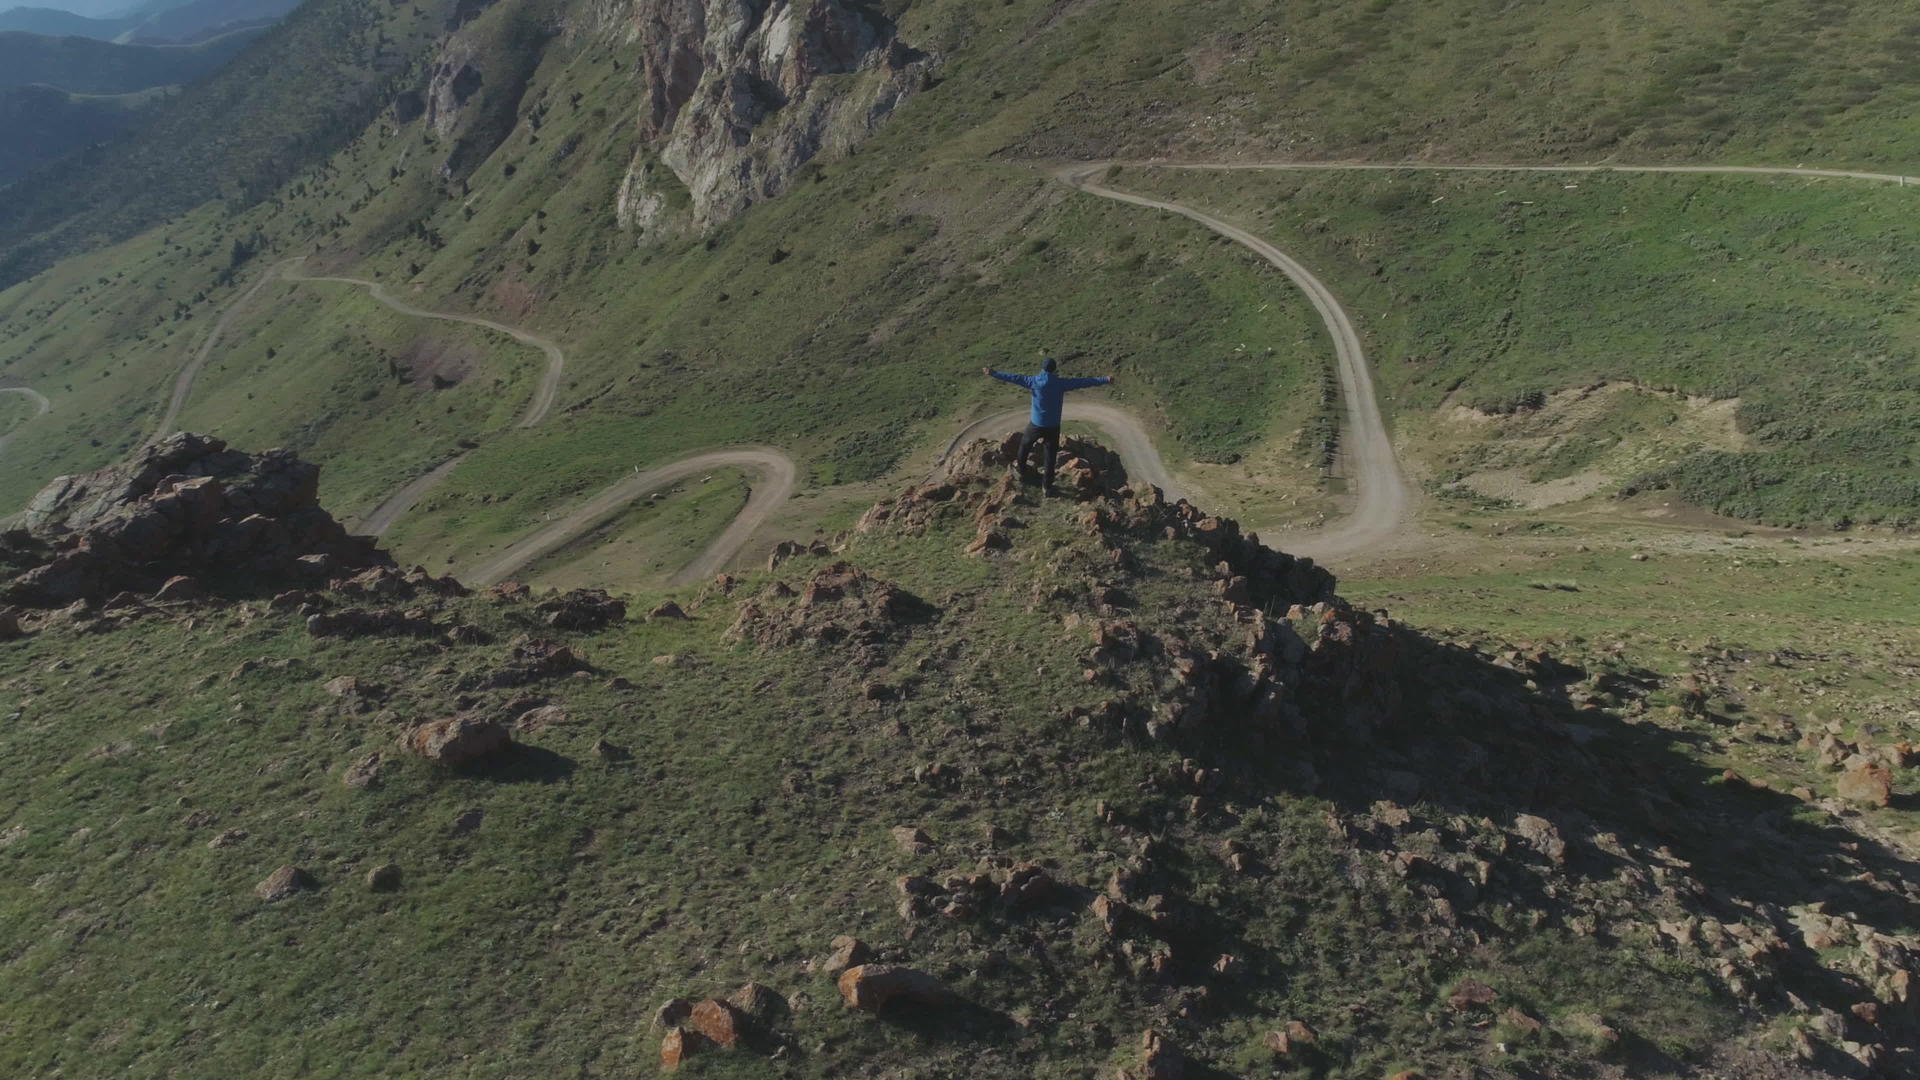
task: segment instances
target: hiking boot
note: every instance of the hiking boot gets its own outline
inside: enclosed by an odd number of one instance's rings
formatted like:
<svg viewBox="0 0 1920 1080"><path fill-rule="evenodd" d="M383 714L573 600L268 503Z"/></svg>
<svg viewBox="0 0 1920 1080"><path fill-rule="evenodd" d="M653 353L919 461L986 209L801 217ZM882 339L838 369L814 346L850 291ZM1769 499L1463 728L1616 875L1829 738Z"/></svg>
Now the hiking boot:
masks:
<svg viewBox="0 0 1920 1080"><path fill-rule="evenodd" d="M1028 486L1035 486L1041 484L1041 476L1037 469L1030 466L1023 466L1017 470L1020 482Z"/></svg>

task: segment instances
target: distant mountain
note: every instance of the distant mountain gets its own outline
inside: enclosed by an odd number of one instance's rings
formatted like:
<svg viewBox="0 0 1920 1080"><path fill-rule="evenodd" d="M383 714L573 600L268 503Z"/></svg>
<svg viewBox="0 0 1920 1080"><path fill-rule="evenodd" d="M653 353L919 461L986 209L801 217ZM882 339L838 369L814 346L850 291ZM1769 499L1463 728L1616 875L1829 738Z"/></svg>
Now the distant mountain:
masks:
<svg viewBox="0 0 1920 1080"><path fill-rule="evenodd" d="M235 30L270 24L299 6L300 0L163 0L139 10L102 17L90 17L52 8L19 7L0 13L0 31L20 31L58 37L69 36L136 44L191 44Z"/></svg>
<svg viewBox="0 0 1920 1080"><path fill-rule="evenodd" d="M52 37L18 32L0 33L0 86L49 85L75 94L123 94L160 87L191 83L221 68L257 35L250 32L233 33L198 46L119 45L81 37Z"/></svg>
<svg viewBox="0 0 1920 1080"><path fill-rule="evenodd" d="M58 9L34 7L17 7L0 13L0 31L17 31L54 36L77 36L110 41L134 27L141 20L131 17L93 18Z"/></svg>
<svg viewBox="0 0 1920 1080"><path fill-rule="evenodd" d="M136 124L141 112L118 98L92 99L43 85L0 87L0 186L40 165L86 146L119 136Z"/></svg>

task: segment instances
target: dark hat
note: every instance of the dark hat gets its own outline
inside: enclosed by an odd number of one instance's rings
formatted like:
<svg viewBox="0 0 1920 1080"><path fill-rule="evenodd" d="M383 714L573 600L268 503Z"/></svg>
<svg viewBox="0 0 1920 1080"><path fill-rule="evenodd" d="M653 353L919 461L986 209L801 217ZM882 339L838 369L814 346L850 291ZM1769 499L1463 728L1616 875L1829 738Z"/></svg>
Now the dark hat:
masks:
<svg viewBox="0 0 1920 1080"><path fill-rule="evenodd" d="M1043 370L1047 372L1054 372L1057 367L1057 362L1055 358L1051 357L1046 357L1043 362Z"/></svg>

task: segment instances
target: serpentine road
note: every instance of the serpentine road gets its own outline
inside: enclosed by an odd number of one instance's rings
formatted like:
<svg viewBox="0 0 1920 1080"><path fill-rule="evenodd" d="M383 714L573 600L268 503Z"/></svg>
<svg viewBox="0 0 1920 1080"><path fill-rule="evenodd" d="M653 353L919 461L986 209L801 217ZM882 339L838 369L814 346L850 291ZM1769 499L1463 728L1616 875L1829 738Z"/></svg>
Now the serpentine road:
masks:
<svg viewBox="0 0 1920 1080"><path fill-rule="evenodd" d="M1351 514L1333 526L1314 530L1262 529L1289 551L1323 561L1361 554L1385 543L1411 521L1417 498L1399 466L1380 408L1362 343L1352 321L1330 289L1297 261L1253 233L1179 203L1146 197L1105 186L1098 178L1116 166L1212 171L1382 171L1699 173L1823 177L1907 184L1920 178L1892 174L1793 167L1336 163L1206 163L1151 161L1074 163L1054 169L1055 178L1086 194L1183 216L1259 254L1302 291L1326 325L1334 347L1346 416L1340 448L1357 495ZM481 584L497 583L592 530L616 510L682 477L720 467L745 467L761 472L767 482L755 487L746 506L725 531L673 579L676 585L717 573L792 494L799 473L793 459L779 449L757 446L707 451L619 480L567 514L517 542L463 576ZM273 279L346 284L366 288L375 300L404 315L473 325L501 333L546 355L547 370L518 426L536 427L551 411L565 367L565 352L550 338L481 317L416 308L392 296L380 283L350 277L298 275L301 256L277 266L228 307L177 380L159 434L167 434L184 406L194 380L236 311ZM1132 477L1163 488L1169 499L1192 498L1193 492L1173 477L1145 428L1133 414L1109 404L1072 402L1066 418L1090 423L1108 432ZM467 458L462 453L401 487L359 524L360 530L379 536ZM940 457L942 464L967 440L1017 430L1026 420L1025 410L1010 410L973 422L954 437ZM46 412L46 400L28 389L8 388L35 397Z"/></svg>

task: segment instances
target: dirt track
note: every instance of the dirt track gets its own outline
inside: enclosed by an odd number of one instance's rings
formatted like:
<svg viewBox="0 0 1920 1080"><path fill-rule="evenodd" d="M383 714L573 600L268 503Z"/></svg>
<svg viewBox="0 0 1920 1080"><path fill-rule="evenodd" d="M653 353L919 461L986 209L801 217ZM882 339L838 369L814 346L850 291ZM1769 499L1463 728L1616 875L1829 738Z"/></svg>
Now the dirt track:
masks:
<svg viewBox="0 0 1920 1080"><path fill-rule="evenodd" d="M251 286L224 309L193 356L176 376L167 407L150 442L157 442L174 433L174 427L190 396L193 385L215 346L224 335L234 315L268 284L281 279L288 269L304 261L302 256L280 263L269 269Z"/></svg>
<svg viewBox="0 0 1920 1080"><path fill-rule="evenodd" d="M1379 406L1364 348L1350 318L1333 293L1310 271L1270 243L1245 230L1178 203L1144 197L1103 186L1094 179L1108 168L1104 163L1069 166L1055 172L1058 178L1082 191L1121 202L1180 214L1254 251L1285 274L1303 292L1327 326L1335 351L1346 416L1339 444L1350 481L1357 486L1357 498L1351 514L1333 527L1313 531L1261 528L1261 535L1270 542L1283 535L1279 542L1287 551L1323 561L1351 556L1387 542L1411 520L1417 501L1401 470ZM1165 475L1165 467L1149 444L1158 472Z"/></svg>
<svg viewBox="0 0 1920 1080"><path fill-rule="evenodd" d="M401 314L424 319L453 322L481 327L508 336L520 343L539 350L546 356L548 366L518 426L525 428L534 427L545 419L556 399L566 362L563 350L553 340L523 329L476 316L432 311L415 307L395 297L380 283L343 276L310 276L291 273L283 264L282 275L290 281L348 284L365 288L376 301Z"/></svg>
<svg viewBox="0 0 1920 1080"><path fill-rule="evenodd" d="M565 516L515 544L487 562L457 575L473 584L490 585L506 578L597 526L619 508L686 476L724 467L747 467L763 472L766 482L753 486L747 505L722 533L672 579L674 584L682 584L717 574L760 526L787 501L797 483L797 466L785 452L766 447L749 447L714 451L698 454L618 481Z"/></svg>

